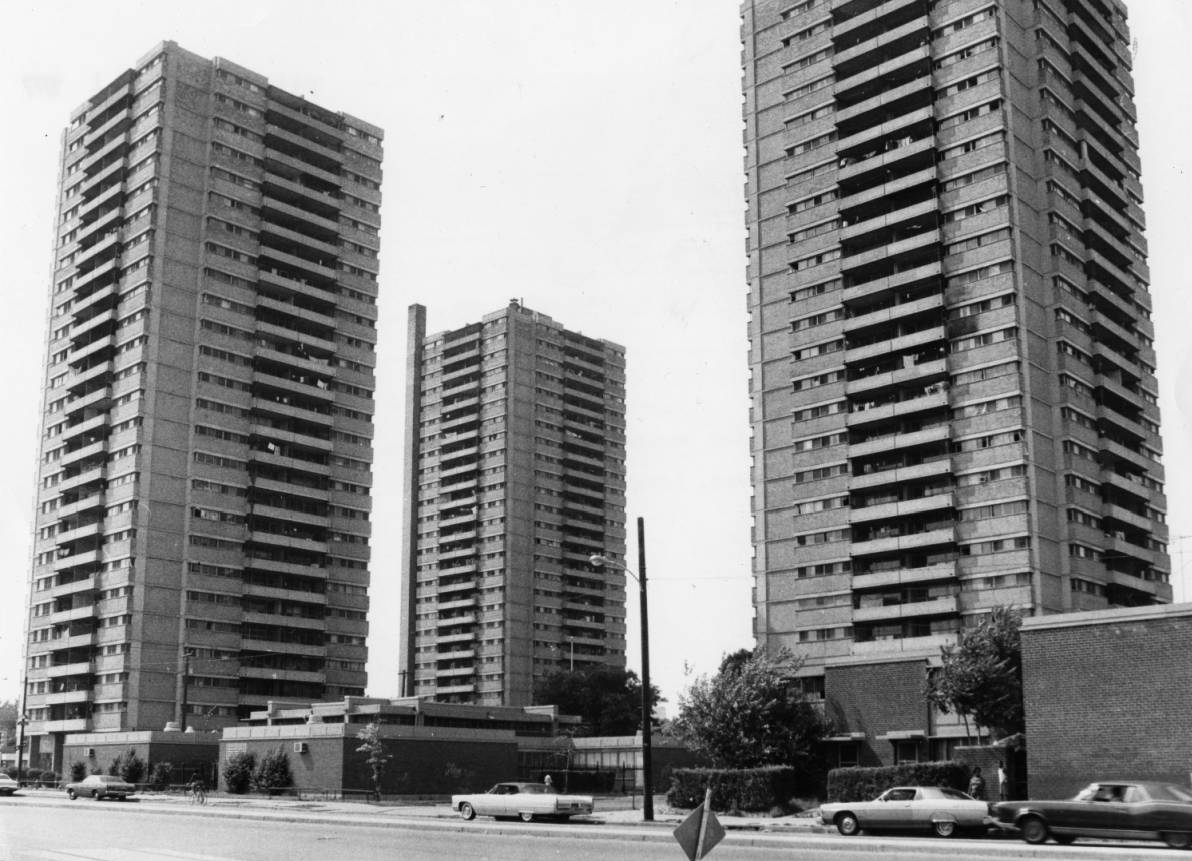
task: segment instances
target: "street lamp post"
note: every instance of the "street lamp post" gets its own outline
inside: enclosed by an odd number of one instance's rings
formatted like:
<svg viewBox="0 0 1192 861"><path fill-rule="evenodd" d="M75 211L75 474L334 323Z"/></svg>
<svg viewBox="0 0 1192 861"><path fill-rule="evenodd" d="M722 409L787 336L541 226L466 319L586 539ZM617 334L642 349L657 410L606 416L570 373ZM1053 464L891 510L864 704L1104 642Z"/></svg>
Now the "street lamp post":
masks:
<svg viewBox="0 0 1192 861"><path fill-rule="evenodd" d="M593 554L588 561L596 567L608 566L618 568L638 582L639 588L642 673L641 684L642 737L643 796L643 821L654 821L652 759L652 717L649 660L648 604L644 532L644 518L638 517L637 522L638 548L638 574L600 554Z"/></svg>
<svg viewBox="0 0 1192 861"><path fill-rule="evenodd" d="M19 717L17 721L18 731L17 760L16 768L17 772L16 779L18 786L22 784L25 740L25 728L28 721L26 713L28 681L27 676L22 675L22 692Z"/></svg>

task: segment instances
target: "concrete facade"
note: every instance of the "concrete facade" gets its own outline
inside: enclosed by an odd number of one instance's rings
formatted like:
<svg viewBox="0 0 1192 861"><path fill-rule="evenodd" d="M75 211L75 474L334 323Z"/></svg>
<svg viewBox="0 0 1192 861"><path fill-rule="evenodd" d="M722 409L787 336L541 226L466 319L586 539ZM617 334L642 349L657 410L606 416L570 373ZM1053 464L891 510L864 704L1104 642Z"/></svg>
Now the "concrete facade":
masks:
<svg viewBox="0 0 1192 861"><path fill-rule="evenodd" d="M593 664L625 666L625 535L625 358L621 346L579 334L517 303L456 330L426 335L425 308L410 307L406 440L405 537L402 578L401 692L445 701L514 706L532 704L534 682L554 670ZM606 555L612 564L598 569L588 562L592 554Z"/></svg>
<svg viewBox="0 0 1192 861"><path fill-rule="evenodd" d="M785 646L806 657L804 686L822 694L842 684L843 734L910 719L890 685L912 684L889 660L926 665L993 606L1011 604L1031 615L1166 603L1171 599L1155 366L1126 10L1120 0L948 0L748 0L742 5L753 446L756 640L773 653ZM963 735L962 727L931 730L922 704L911 730L926 730L925 743ZM877 666L867 689L842 680L866 662Z"/></svg>
<svg viewBox="0 0 1192 861"><path fill-rule="evenodd" d="M203 59L167 41L82 104L63 135L55 261L45 363L45 391L25 667L34 765L58 767L65 733L161 729L170 720L218 730L278 696L333 697L364 692L368 609L371 459L382 130L361 120L321 108L224 59Z"/></svg>
<svg viewBox="0 0 1192 861"><path fill-rule="evenodd" d="M1067 798L1089 782L1098 779L1153 779L1188 785L1192 777L1192 735L1188 730L1188 715L1192 713L1192 604L1183 603L1159 607L1078 613L1025 620L1022 630L1022 643L1029 785L1031 798Z"/></svg>

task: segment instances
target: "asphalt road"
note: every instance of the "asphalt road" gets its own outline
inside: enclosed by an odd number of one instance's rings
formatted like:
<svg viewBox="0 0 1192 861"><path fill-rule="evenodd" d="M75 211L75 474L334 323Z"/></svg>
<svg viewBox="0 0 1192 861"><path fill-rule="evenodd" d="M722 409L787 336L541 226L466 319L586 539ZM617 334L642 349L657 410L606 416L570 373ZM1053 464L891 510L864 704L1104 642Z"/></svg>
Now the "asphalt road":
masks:
<svg viewBox="0 0 1192 861"><path fill-rule="evenodd" d="M566 859L570 861L680 861L685 857L666 829L579 823L564 825L419 820L415 818L349 824L332 815L305 822L300 814L237 815L224 811L132 802L28 802L18 799L0 799L0 861L326 861L532 861L536 859ZM833 861L867 861L881 855L888 861L943 859L950 861L986 861L990 859L1128 859L1173 858L1171 849L1120 845L1030 847L1018 841L944 840L928 838L845 838L831 834L780 835L732 832L709 856L716 861L774 861L779 858L827 858Z"/></svg>

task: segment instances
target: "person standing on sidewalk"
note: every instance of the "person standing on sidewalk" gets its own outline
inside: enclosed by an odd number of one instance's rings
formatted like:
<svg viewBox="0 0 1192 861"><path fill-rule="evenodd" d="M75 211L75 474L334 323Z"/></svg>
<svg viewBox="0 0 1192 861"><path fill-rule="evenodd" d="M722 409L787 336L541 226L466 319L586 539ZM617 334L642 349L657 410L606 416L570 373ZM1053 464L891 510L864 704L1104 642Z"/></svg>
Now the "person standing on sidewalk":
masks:
<svg viewBox="0 0 1192 861"><path fill-rule="evenodd" d="M982 776L980 767L974 767L973 772L968 785L968 794L973 798L979 800L985 800L985 781Z"/></svg>

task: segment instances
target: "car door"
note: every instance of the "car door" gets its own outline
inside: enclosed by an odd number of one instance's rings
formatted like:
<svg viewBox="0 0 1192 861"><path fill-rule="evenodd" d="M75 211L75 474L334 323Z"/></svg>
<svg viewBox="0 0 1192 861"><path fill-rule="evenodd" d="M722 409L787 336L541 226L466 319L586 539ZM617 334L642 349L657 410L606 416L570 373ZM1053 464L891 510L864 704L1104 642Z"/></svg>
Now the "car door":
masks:
<svg viewBox="0 0 1192 861"><path fill-rule="evenodd" d="M518 812L518 805L521 800L518 793L519 791L517 785L507 785L504 792L501 797L502 816L515 816Z"/></svg>
<svg viewBox="0 0 1192 861"><path fill-rule="evenodd" d="M881 796L871 805L869 818L871 827L878 828L906 828L913 827L912 812L916 790L912 788L895 788L888 791Z"/></svg>

